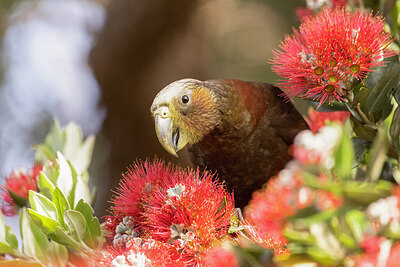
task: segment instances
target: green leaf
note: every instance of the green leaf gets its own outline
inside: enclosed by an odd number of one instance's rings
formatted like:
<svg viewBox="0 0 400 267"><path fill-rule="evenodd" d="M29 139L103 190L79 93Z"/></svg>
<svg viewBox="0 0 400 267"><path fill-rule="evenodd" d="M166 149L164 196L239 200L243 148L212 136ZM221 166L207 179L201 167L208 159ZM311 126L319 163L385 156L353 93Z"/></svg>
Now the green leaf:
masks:
<svg viewBox="0 0 400 267"><path fill-rule="evenodd" d="M399 85L400 81L400 65L397 63L390 63L384 70L380 69L370 74L368 78L364 80L370 89L371 88L370 94L367 100L366 105L368 108L368 113L371 119L375 121L383 120L384 114L384 110L392 109L392 105L390 100L395 90Z"/></svg>
<svg viewBox="0 0 400 267"><path fill-rule="evenodd" d="M391 182L386 181L382 180L377 180L379 181L373 183L356 181L346 181L343 185L343 195L347 201L350 201L359 205L366 206L375 201L381 198L384 198L390 195L393 185Z"/></svg>
<svg viewBox="0 0 400 267"><path fill-rule="evenodd" d="M348 110L344 103L339 102L337 101L330 104L328 103L326 103L322 104L318 109L320 102L318 101L309 100L308 103L316 110L325 112L340 111L348 111Z"/></svg>
<svg viewBox="0 0 400 267"><path fill-rule="evenodd" d="M293 229L289 227L285 227L283 232L286 238L291 241L294 242L307 245L311 245L315 244L315 240L313 236L307 231L298 231Z"/></svg>
<svg viewBox="0 0 400 267"><path fill-rule="evenodd" d="M387 157L386 154L388 150L388 142L386 134L384 130L385 129L379 128L377 136L373 142L371 150L371 157L369 163L367 167L367 179L369 179L369 181L375 181L379 178L384 164Z"/></svg>
<svg viewBox="0 0 400 267"><path fill-rule="evenodd" d="M98 219L92 216L94 212L91 206L83 201L84 200L80 200L76 206L75 209L80 212L84 216L86 223L86 231L83 240L89 247L94 248L92 249L97 248L101 246L103 241L101 229Z"/></svg>
<svg viewBox="0 0 400 267"><path fill-rule="evenodd" d="M390 103L386 104L383 110L382 109L380 120L384 120L388 118L392 112L393 110L393 105L390 101Z"/></svg>
<svg viewBox="0 0 400 267"><path fill-rule="evenodd" d="M371 143L370 141L365 140L357 138L352 138L353 148L354 146L355 161L355 165L357 165L361 163L365 158L365 152L369 147Z"/></svg>
<svg viewBox="0 0 400 267"><path fill-rule="evenodd" d="M20 219L20 228L23 248L22 250L24 254L35 259L43 264L47 264L48 262L45 252L49 244L47 236L37 227L35 223L32 222L27 212L26 208L23 208L21 212Z"/></svg>
<svg viewBox="0 0 400 267"><path fill-rule="evenodd" d="M82 199L76 204L75 210L81 212L84 217L86 221L90 221L93 217L94 211L92 207Z"/></svg>
<svg viewBox="0 0 400 267"><path fill-rule="evenodd" d="M339 233L337 236L338 240L344 245L349 248L353 248L352 249L356 248L358 244L356 242L352 237L345 233Z"/></svg>
<svg viewBox="0 0 400 267"><path fill-rule="evenodd" d="M296 218L296 215L291 218L293 218L292 223L296 229L301 229L310 227L313 224L322 222L330 220L333 217L340 213L340 210L326 210L321 212L320 212L304 218Z"/></svg>
<svg viewBox="0 0 400 267"><path fill-rule="evenodd" d="M57 228L56 226L54 233L48 235L52 240L60 244L67 246L72 247L78 250L82 247L81 246L80 243L72 239L70 235L65 232L59 225Z"/></svg>
<svg viewBox="0 0 400 267"><path fill-rule="evenodd" d="M57 226L61 227L60 223L57 221L46 216L40 214L34 210L32 209L28 209L28 211L31 217L33 222L45 233L48 235L54 232Z"/></svg>
<svg viewBox="0 0 400 267"><path fill-rule="evenodd" d="M357 106L358 105L365 113L366 109L366 102L368 97L370 93L369 89L365 87L361 87L360 89L355 95L353 102L353 106Z"/></svg>
<svg viewBox="0 0 400 267"><path fill-rule="evenodd" d="M63 267L67 266L68 260L68 252L67 248L63 245L59 244L55 242L50 242L48 247L46 251L46 256L47 256L50 263L50 266L55 267Z"/></svg>
<svg viewBox="0 0 400 267"><path fill-rule="evenodd" d="M394 96L394 97L398 105L400 105L400 91L399 87L396 91L395 89Z"/></svg>
<svg viewBox="0 0 400 267"><path fill-rule="evenodd" d="M61 127L58 121L55 120L51 129L49 133L46 137L45 140L45 144L46 144L51 148L53 152L62 151L65 141L65 133ZM50 159L56 159L54 158L56 157L52 158Z"/></svg>
<svg viewBox="0 0 400 267"><path fill-rule="evenodd" d="M384 237L385 236L386 238L395 239L399 239L400 237L400 224L393 222L390 223L382 228L380 231Z"/></svg>
<svg viewBox="0 0 400 267"><path fill-rule="evenodd" d="M365 227L368 223L368 221L364 213L358 210L352 210L348 212L347 212L345 216L345 219L350 228L351 228L353 235L357 241L357 242L361 242L363 240Z"/></svg>
<svg viewBox="0 0 400 267"><path fill-rule="evenodd" d="M51 181L46 175L43 171L41 171L37 183L40 191L43 195L50 199L52 198L53 192L55 188L54 184Z"/></svg>
<svg viewBox="0 0 400 267"><path fill-rule="evenodd" d="M78 125L72 122L65 127L66 142L65 140L65 143L64 148L62 151L65 157L69 159L70 162L71 160L79 149L83 140L82 132L81 131Z"/></svg>
<svg viewBox="0 0 400 267"><path fill-rule="evenodd" d="M4 218L2 213L0 211L0 254L8 254L19 255L18 248L18 242L16 237L12 232L10 227L6 225L5 224Z"/></svg>
<svg viewBox="0 0 400 267"><path fill-rule="evenodd" d="M29 200L31 208L37 212L39 214L49 218L57 221L57 211L56 207L53 202L52 202L47 198L39 193L36 192L30 189L29 194Z"/></svg>
<svg viewBox="0 0 400 267"><path fill-rule="evenodd" d="M35 162L45 163L47 160L56 158L56 154L53 151L48 145L44 144L39 144L37 145L33 145L33 149L36 151L35 156Z"/></svg>
<svg viewBox="0 0 400 267"><path fill-rule="evenodd" d="M15 235L12 231L10 227L6 225L5 227L6 231L6 237L5 241L10 245L10 247L14 249L14 250L18 250L18 241ZM15 252L14 253L15 255Z"/></svg>
<svg viewBox="0 0 400 267"><path fill-rule="evenodd" d="M400 19L399 15L400 9L400 1L396 1L396 2L392 9L390 13L391 14L391 18L390 23L391 21L392 31L393 33L398 36L399 26L400 21L398 20Z"/></svg>
<svg viewBox="0 0 400 267"><path fill-rule="evenodd" d="M231 234L237 233L244 230L245 229L241 226L237 226L231 225L229 229L228 228L228 233Z"/></svg>
<svg viewBox="0 0 400 267"><path fill-rule="evenodd" d="M6 227L3 214L0 211L0 241L5 241L6 237Z"/></svg>
<svg viewBox="0 0 400 267"><path fill-rule="evenodd" d="M21 254L18 250L18 242L16 237L12 232L10 227L6 225L5 224L3 215L0 211L0 254L10 254L18 256L21 256Z"/></svg>
<svg viewBox="0 0 400 267"><path fill-rule="evenodd" d="M58 156L58 161L60 168L60 172L59 176L57 180L57 186L64 194L67 198L71 207L73 207L75 203L74 204L75 196L75 191L77 180L77 175L74 169L73 168L67 161L62 154L58 152L57 154Z"/></svg>
<svg viewBox="0 0 400 267"><path fill-rule="evenodd" d="M62 151L63 145L64 147L65 138L65 134L62 130L58 122L54 121L53 125L50 131L47 135L43 144L35 145L34 148L36 151L35 157L35 161L38 162L45 163L47 159L48 160L52 160L56 158L56 152L58 151Z"/></svg>
<svg viewBox="0 0 400 267"><path fill-rule="evenodd" d="M87 170L91 161L94 145L95 139L94 135L90 135L83 143L83 139L81 129L75 123L71 123L66 126L65 130L66 136L66 140L63 152L65 156L71 163L74 167L77 173L80 174Z"/></svg>
<svg viewBox="0 0 400 267"><path fill-rule="evenodd" d="M27 199L16 194L12 191L8 189L9 190L7 190L10 195L14 201L19 207L23 207L27 205Z"/></svg>
<svg viewBox="0 0 400 267"><path fill-rule="evenodd" d="M44 165L43 164L43 169L42 171L46 176L52 183L54 186L55 187L59 174L59 167L58 163L54 160L50 161L46 161Z"/></svg>
<svg viewBox="0 0 400 267"><path fill-rule="evenodd" d="M94 249L99 248L101 248L104 242L103 233L102 233L100 224L98 218L94 217L91 221L87 223L87 229L84 236L83 241L90 247Z"/></svg>
<svg viewBox="0 0 400 267"><path fill-rule="evenodd" d="M350 116L350 119L352 126L353 129L358 138L363 139L369 141L373 141L375 137L375 132L373 129L364 127L359 121L359 120L354 117L355 116Z"/></svg>
<svg viewBox="0 0 400 267"><path fill-rule="evenodd" d="M400 148L399 144L400 128L400 106L398 106L395 110L390 128L390 131L389 131L391 139L391 142L396 149L399 150Z"/></svg>
<svg viewBox="0 0 400 267"><path fill-rule="evenodd" d="M87 170L90 164L92 157L94 148L95 140L95 135L91 135L86 138L76 155L73 159L74 166L78 169L80 174Z"/></svg>
<svg viewBox="0 0 400 267"><path fill-rule="evenodd" d="M12 248L8 243L0 241L0 254L10 254L15 255L15 249Z"/></svg>
<svg viewBox="0 0 400 267"><path fill-rule="evenodd" d="M318 223L313 223L310 227L310 231L311 235L315 238L316 243L319 248L327 252L331 259L335 260L339 260L344 258L345 254L345 251L341 244L336 237L332 233L329 229L329 228L326 222L320 222Z"/></svg>
<svg viewBox="0 0 400 267"><path fill-rule="evenodd" d="M335 262L331 255L327 253L327 251L317 247L308 247L310 248L306 248L306 252L310 257L314 259L318 262L322 264L329 265L333 266Z"/></svg>
<svg viewBox="0 0 400 267"><path fill-rule="evenodd" d="M57 211L58 217L58 221L62 224L60 225L66 226L64 220L64 212L70 209L70 206L65 196L57 186L54 191L53 198L53 203L55 204Z"/></svg>
<svg viewBox="0 0 400 267"><path fill-rule="evenodd" d="M83 200L88 203L92 203L92 197L88 183L84 181L82 177L79 174L77 177L77 182L75 192L75 206L80 200L84 199Z"/></svg>
<svg viewBox="0 0 400 267"><path fill-rule="evenodd" d="M77 241L82 241L85 235L86 227L86 222L84 216L78 211L73 210L69 210L64 213L64 220L70 230L72 238Z"/></svg>
<svg viewBox="0 0 400 267"><path fill-rule="evenodd" d="M354 150L353 145L348 135L344 130L340 141L340 142L337 147L334 156L335 154L335 164L334 169L340 177L344 179L349 178L350 178L351 173L354 162Z"/></svg>

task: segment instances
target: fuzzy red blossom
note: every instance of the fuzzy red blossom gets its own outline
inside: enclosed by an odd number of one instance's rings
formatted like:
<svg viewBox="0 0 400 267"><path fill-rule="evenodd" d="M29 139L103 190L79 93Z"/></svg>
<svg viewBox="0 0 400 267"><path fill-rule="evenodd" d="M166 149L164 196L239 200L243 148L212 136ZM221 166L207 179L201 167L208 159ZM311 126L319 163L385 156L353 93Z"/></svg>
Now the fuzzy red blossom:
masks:
<svg viewBox="0 0 400 267"><path fill-rule="evenodd" d="M296 15L302 22L306 17L315 15L319 13L322 9L327 8L333 8L344 7L346 3L346 0L307 0L306 3L307 7L301 7L296 9Z"/></svg>
<svg viewBox="0 0 400 267"><path fill-rule="evenodd" d="M115 195L111 202L113 205L111 208L112 216L108 218L108 224L112 227L120 222L126 216L132 216L141 224L143 220L141 215L144 211L147 199L149 199L154 192L167 186L166 183L171 183L171 180L177 179L177 171L172 168L170 164L166 166L162 161L156 159L153 163L149 161L141 162L137 162L129 168L127 172L123 174L123 178L120 183L115 192ZM108 229L112 231L115 229Z"/></svg>
<svg viewBox="0 0 400 267"><path fill-rule="evenodd" d="M304 165L323 165L328 168L332 168L334 161L333 156L334 150L339 141L341 137L342 133L338 128L326 126L322 128L315 134L308 130L303 131L298 134L295 138L294 143L292 147L292 153L295 159L300 163Z"/></svg>
<svg viewBox="0 0 400 267"><path fill-rule="evenodd" d="M311 131L315 134L319 131L318 130L329 123L342 123L350 117L350 112L346 111L323 112L320 112L310 108L308 114L308 118L305 119L309 126Z"/></svg>
<svg viewBox="0 0 400 267"><path fill-rule="evenodd" d="M319 106L326 102L343 101L346 87L353 79L364 79L374 68L384 65L384 59L396 54L387 48L393 40L389 34L384 32L384 19L380 16L375 16L370 13L357 12L353 14L340 8L335 10L326 9L314 17L307 17L300 26L299 31L295 31L293 35L287 36L284 42L280 45L280 49L274 52L273 64L272 69L284 79L280 81L280 85L288 97L292 98L296 96L313 99L319 102Z"/></svg>
<svg viewBox="0 0 400 267"><path fill-rule="evenodd" d="M340 207L343 203L343 197L341 196L325 190L317 190L316 195L316 200L317 208L321 210L334 210Z"/></svg>
<svg viewBox="0 0 400 267"><path fill-rule="evenodd" d="M184 265L178 262L171 260L169 251L171 248L171 246L162 242L158 242L154 241L143 242L141 241L137 244L127 249L117 249L113 247L107 247L104 251L102 257L99 261L101 266L125 267L126 266L144 266L142 267L159 266L171 267L175 266L179 267Z"/></svg>
<svg viewBox="0 0 400 267"><path fill-rule="evenodd" d="M296 165L294 161L279 173L277 177L270 179L266 186L263 190L255 192L252 199L245 210L244 217L244 222L240 223L244 230L242 235L248 238L254 242L268 249L274 249L274 253L278 255L284 254L284 256L291 253L286 247L288 241L283 234L284 229L288 226L289 219L302 209L312 206L321 210L333 210L339 208L343 202L342 196L334 194L325 190L317 190L306 186L303 181L301 170L297 169L302 165ZM318 179L322 183L326 183L327 176L321 175Z"/></svg>
<svg viewBox="0 0 400 267"><path fill-rule="evenodd" d="M396 242L391 249L389 257L387 261L387 267L395 267L399 266L400 260L400 242Z"/></svg>
<svg viewBox="0 0 400 267"><path fill-rule="evenodd" d="M315 11L311 9L306 7L300 7L295 10L297 16L300 21L302 21L307 17L312 16L316 13L313 12Z"/></svg>
<svg viewBox="0 0 400 267"><path fill-rule="evenodd" d="M400 243L398 242L394 243L392 247L391 245L390 251L384 251L386 250L381 251L381 246L385 241L389 247L391 242L390 242L382 237L374 236L370 236L365 238L360 244L360 246L365 252L354 257L354 266L359 267L374 266L378 266L395 267L399 266L400 258ZM389 252L389 256L385 253Z"/></svg>
<svg viewBox="0 0 400 267"><path fill-rule="evenodd" d="M222 245L223 246L219 246L215 247L209 251L204 256L201 262L202 266L223 267L235 267L239 266L238 261L233 251L229 249L229 247Z"/></svg>
<svg viewBox="0 0 400 267"><path fill-rule="evenodd" d="M149 238L169 245L173 248L169 251L169 256L178 262L194 266L199 264L202 255L224 236L228 234L231 219L235 212L234 209L233 196L227 192L224 186L213 180L216 178L208 172L200 173L200 171L184 170L167 165L157 159L152 162L148 161L136 163L125 175L116 191L116 195L112 201L113 205L111 209L112 215L107 218L106 227L114 241L118 234L132 233L124 224L128 219L133 222L134 232L139 234L143 238Z"/></svg>
<svg viewBox="0 0 400 267"><path fill-rule="evenodd" d="M376 236L366 236L361 242L359 245L364 251L364 253L358 255L353 258L354 262L354 266L361 267L372 266L376 266L381 244L384 240L384 238Z"/></svg>
<svg viewBox="0 0 400 267"><path fill-rule="evenodd" d="M213 176L206 172L202 175L197 172L190 172L182 175L180 179L169 185L164 192L160 191L151 198L149 202L149 207L143 216L147 219L144 225L146 233L153 239L169 243L176 247L179 252L179 260L190 265L197 265L200 261L203 254L214 245L214 243L226 235L230 226L230 221L234 213L233 197L228 194L223 186L213 181Z"/></svg>
<svg viewBox="0 0 400 267"><path fill-rule="evenodd" d="M372 255L363 253L354 257L353 256L354 265L352 266L359 267L371 267L376 266L377 256L378 255Z"/></svg>
<svg viewBox="0 0 400 267"><path fill-rule="evenodd" d="M265 220L256 220L250 219L242 222L243 231L247 236L243 237L248 238L253 242L267 249L273 249L275 255L290 255L290 251L286 247L288 241L284 235L282 231L284 227L283 224L273 220L263 219Z"/></svg>
<svg viewBox="0 0 400 267"><path fill-rule="evenodd" d="M392 195L394 195L397 199L398 207L400 210L400 186L395 186L392 191Z"/></svg>
<svg viewBox="0 0 400 267"><path fill-rule="evenodd" d="M280 186L278 178L274 178L269 181L266 190L255 192L252 199L247 207L246 207L244 215L246 222L243 226L253 241L266 248L270 248L275 250L275 253L280 254L282 250L287 243L286 239L282 233L287 217L295 214L296 210L293 204L293 198L296 192L293 187L285 186Z"/></svg>
<svg viewBox="0 0 400 267"><path fill-rule="evenodd" d="M384 240L382 237L374 236L366 236L359 244L362 249L364 249L365 253L373 255L378 254L380 250L380 243Z"/></svg>
<svg viewBox="0 0 400 267"><path fill-rule="evenodd" d="M314 202L315 198L315 192L311 189L309 187L303 186L298 191L296 195L295 193L295 201L294 203L297 209L301 209L305 208L309 206Z"/></svg>
<svg viewBox="0 0 400 267"><path fill-rule="evenodd" d="M29 190L37 191L37 179L43 167L40 165L27 170L21 170L13 171L10 176L6 177L5 178L6 183L2 186L0 190L1 204L1 210L4 215L8 216L12 216L16 215L16 211L18 207L26 206L28 200L29 194Z"/></svg>

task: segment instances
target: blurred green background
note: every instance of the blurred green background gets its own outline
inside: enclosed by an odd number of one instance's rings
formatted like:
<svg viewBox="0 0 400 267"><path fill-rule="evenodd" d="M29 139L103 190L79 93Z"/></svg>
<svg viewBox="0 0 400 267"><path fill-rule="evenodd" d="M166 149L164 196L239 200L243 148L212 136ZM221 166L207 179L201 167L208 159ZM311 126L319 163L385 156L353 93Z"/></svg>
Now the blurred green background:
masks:
<svg viewBox="0 0 400 267"><path fill-rule="evenodd" d="M91 168L92 182L100 189L95 207L98 216L104 215L111 189L115 186L128 165L139 159L159 157L185 166L189 164L183 151L178 159L168 155L157 141L149 109L153 99L159 90L175 80L189 77L204 80L218 78L229 78L276 83L277 78L272 72L268 62L279 43L299 22L295 14L295 7L304 6L304 1L294 0L246 0L199 0L195 1L167 0L114 0L110 1L82 0L1 0L0 5L1 66L0 101L0 173L3 177L18 167L31 167L34 154L29 145L41 142L49 129L53 118L57 118L63 124L73 120L82 126L85 135L92 133L98 134L95 152L94 163Z"/></svg>

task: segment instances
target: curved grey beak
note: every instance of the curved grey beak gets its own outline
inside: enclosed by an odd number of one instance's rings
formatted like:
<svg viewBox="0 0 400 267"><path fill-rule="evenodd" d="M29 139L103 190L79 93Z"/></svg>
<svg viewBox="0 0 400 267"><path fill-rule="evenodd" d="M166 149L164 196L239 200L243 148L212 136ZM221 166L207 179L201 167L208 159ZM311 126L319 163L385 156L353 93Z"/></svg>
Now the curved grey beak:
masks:
<svg viewBox="0 0 400 267"><path fill-rule="evenodd" d="M155 127L157 136L159 141L166 151L175 156L178 157L177 153L175 152L179 149L177 149L177 145L179 137L179 133L177 130L175 134L174 135L173 124L172 120L168 117L164 118L157 114L156 116L155 114Z"/></svg>

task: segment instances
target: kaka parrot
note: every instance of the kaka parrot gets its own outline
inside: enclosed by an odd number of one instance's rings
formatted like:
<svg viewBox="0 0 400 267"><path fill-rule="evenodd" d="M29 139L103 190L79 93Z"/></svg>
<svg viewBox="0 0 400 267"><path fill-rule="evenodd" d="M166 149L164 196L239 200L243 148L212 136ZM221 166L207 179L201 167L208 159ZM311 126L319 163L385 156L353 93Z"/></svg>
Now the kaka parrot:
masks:
<svg viewBox="0 0 400 267"><path fill-rule="evenodd" d="M151 106L151 112L154 118L157 137L164 148L170 153L177 156L177 152L187 145L191 161L200 167L217 172L218 176L224 180L228 189L234 192L236 206L242 208L251 200L252 192L260 188L290 160L288 149L297 133L308 128L307 124L292 104L284 98L283 93L280 89L270 84L258 82L248 82L237 80L215 80L201 81L193 79L183 79L174 82L167 86L158 93Z"/></svg>

